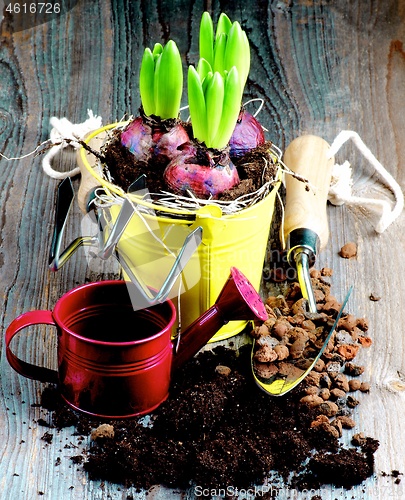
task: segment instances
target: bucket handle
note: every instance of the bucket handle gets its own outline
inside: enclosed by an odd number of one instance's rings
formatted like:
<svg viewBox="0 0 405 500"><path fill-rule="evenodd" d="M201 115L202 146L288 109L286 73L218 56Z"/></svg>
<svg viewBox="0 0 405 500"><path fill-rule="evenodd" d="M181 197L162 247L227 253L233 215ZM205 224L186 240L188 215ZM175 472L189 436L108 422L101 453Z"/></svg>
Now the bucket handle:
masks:
<svg viewBox="0 0 405 500"><path fill-rule="evenodd" d="M42 382L57 383L58 381L58 372L55 370L35 365L22 360L15 355L11 350L10 345L11 341L16 334L27 327L42 324L57 326L53 318L52 312L47 310L36 310L24 313L13 320L7 329L5 337L6 347L6 358L13 369L22 376Z"/></svg>

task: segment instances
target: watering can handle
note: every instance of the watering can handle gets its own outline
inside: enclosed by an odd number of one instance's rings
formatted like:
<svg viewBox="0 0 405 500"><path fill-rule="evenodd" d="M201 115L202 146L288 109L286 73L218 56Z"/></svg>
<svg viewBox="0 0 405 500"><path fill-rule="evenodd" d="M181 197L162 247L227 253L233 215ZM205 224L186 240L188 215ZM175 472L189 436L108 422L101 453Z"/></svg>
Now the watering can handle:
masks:
<svg viewBox="0 0 405 500"><path fill-rule="evenodd" d="M58 375L57 371L48 368L35 365L22 360L15 355L11 350L10 345L11 341L16 334L25 328L34 325L43 324L56 326L51 311L45 310L37 310L33 311L29 311L21 315L14 319L7 329L5 338L6 346L6 356L9 363L16 372L25 377L43 382L56 383L58 382Z"/></svg>
<svg viewBox="0 0 405 500"><path fill-rule="evenodd" d="M286 241L289 234L294 230L300 228L309 229L318 235L321 250L326 246L329 236L329 231L326 208L328 193L330 185L332 168L334 164L334 158L329 155L330 145L320 137L312 135L304 135L293 140L286 149L284 155L284 162L289 169L309 182L300 180L287 173L286 178L286 187L287 197L284 220L284 237Z"/></svg>

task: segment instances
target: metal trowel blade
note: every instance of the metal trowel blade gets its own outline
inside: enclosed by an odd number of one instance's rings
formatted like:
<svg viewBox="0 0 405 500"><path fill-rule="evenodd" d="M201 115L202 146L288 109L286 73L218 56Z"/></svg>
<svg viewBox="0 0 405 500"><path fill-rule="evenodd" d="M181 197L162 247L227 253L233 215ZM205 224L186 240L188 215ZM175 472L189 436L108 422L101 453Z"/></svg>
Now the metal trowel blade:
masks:
<svg viewBox="0 0 405 500"><path fill-rule="evenodd" d="M264 379L258 376L255 372L253 366L254 344L253 346L251 355L252 357L251 362L252 370L255 381L260 388L270 395L275 396L280 396L285 394L290 391L305 379L306 376L308 375L324 352L341 317L344 309L353 290L353 286L351 286L344 300L333 325L326 338L322 347L314 359L313 357L309 367L302 369L292 362L279 362L279 372L268 379Z"/></svg>

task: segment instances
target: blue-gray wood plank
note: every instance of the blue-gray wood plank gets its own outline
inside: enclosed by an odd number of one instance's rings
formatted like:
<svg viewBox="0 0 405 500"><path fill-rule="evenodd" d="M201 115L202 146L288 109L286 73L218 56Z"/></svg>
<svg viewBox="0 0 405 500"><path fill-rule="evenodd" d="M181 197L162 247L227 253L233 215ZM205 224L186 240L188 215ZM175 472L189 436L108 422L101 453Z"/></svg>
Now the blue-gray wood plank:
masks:
<svg viewBox="0 0 405 500"><path fill-rule="evenodd" d="M87 119L87 108L102 116L105 124L136 113L139 105L138 74L143 47L176 39L186 65L197 60L199 19L203 11L208 9L216 20L221 9L247 29L251 44L252 66L244 99L258 97L265 100L260 119L268 130L267 137L282 148L293 138L303 133L319 134L330 142L343 128L357 131L377 157L403 187L405 179L405 3L400 0L235 0L208 1L164 0L79 0L72 10L45 23L16 33L12 18L4 11L0 26L0 153L9 157L23 156L49 137L51 116L66 117L75 124ZM402 215L383 235L377 235L372 228L372 215L360 208L328 207L331 229L329 244L318 264L334 268L334 293L342 298L350 283L356 286L349 308L353 314L369 317L374 346L362 352L360 359L372 384L371 393L363 396L355 414L357 429L380 440L375 477L347 492L327 486L320 492L322 499L403 499L405 480L398 484L380 472L405 471L405 340L403 333L405 292L403 284L404 220ZM47 263L57 182L43 174L40 157L31 156L20 160L0 160L0 324L2 336L13 317L31 308L51 308L60 295L77 284L97 276L87 267L83 254L77 254L59 273L50 274ZM51 431L54 436L52 446L40 439L46 430L35 422L45 413L31 404L38 402L43 385L18 376L8 366L2 348L0 398L0 499L106 499L145 498L145 494L111 484L90 481L80 467L68 459L86 447L69 430ZM339 164L348 158L354 167L355 193L393 199L351 143L337 155ZM54 341L51 329L44 329L20 342L18 347L32 360L52 366ZM341 245L352 240L360 245L357 260L345 261L337 256ZM175 492L157 486L147 498L194 498L194 492ZM76 236L80 231L80 215L76 206L65 238ZM279 498L309 498L317 492L298 493L284 489ZM57 166L69 170L75 161L66 153ZM382 297L378 303L369 300L370 292Z"/></svg>

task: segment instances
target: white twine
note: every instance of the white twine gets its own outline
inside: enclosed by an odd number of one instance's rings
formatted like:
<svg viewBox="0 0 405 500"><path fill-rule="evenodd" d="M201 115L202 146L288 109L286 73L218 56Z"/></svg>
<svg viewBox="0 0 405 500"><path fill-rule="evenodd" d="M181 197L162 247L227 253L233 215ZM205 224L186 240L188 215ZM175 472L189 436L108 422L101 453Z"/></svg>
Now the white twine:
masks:
<svg viewBox="0 0 405 500"><path fill-rule="evenodd" d="M79 166L67 172L62 172L54 170L51 164L52 160L60 151L68 146L71 146L76 149L80 148L81 146L78 140L83 140L88 133L98 129L102 126L102 117L94 115L92 110L87 110L89 118L81 124L73 124L66 118L51 117L50 123L53 128L50 133L50 140L53 145L44 157L42 163L43 170L46 174L55 179L63 179L67 177L72 177L80 173Z"/></svg>
<svg viewBox="0 0 405 500"><path fill-rule="evenodd" d="M43 143L39 144L34 150L29 152L29 153L16 157L8 157L0 152L0 157L8 161L19 160L24 159L28 157L36 154L41 151L42 147L47 146L50 141L48 140Z"/></svg>
<svg viewBox="0 0 405 500"><path fill-rule="evenodd" d="M393 209L388 201L375 198L365 198L352 195L353 180L352 177L352 169L348 160L341 165L335 164L332 171L331 185L329 191L328 198L331 203L335 205L341 205L345 203L351 205L372 206L380 210L381 215L378 221L375 225L375 231L382 234L388 227L401 213L404 207L404 195L399 185L392 176L375 157L356 132L348 130L339 133L332 144L329 151L329 157L333 157L347 140L352 139L358 149L379 174L384 182L390 189L394 195L395 199L395 203Z"/></svg>

